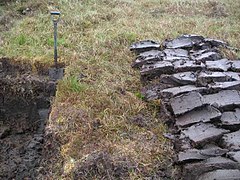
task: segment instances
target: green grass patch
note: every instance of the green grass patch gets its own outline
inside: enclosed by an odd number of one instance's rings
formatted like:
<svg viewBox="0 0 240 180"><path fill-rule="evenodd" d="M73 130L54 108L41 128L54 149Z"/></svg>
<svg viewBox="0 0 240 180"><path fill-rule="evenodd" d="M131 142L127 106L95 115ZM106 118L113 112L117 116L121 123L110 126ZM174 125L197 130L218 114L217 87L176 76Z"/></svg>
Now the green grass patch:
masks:
<svg viewBox="0 0 240 180"><path fill-rule="evenodd" d="M63 80L64 87L66 87L63 89L68 90L75 93L81 93L87 90L87 84L81 83L76 76L71 76L67 77L67 78Z"/></svg>
<svg viewBox="0 0 240 180"><path fill-rule="evenodd" d="M144 96L139 92L137 92L135 93L136 97L137 97L142 100L144 99Z"/></svg>
<svg viewBox="0 0 240 180"><path fill-rule="evenodd" d="M20 46L25 44L27 41L27 37L25 36L27 35L21 34L17 37L16 36L15 43Z"/></svg>

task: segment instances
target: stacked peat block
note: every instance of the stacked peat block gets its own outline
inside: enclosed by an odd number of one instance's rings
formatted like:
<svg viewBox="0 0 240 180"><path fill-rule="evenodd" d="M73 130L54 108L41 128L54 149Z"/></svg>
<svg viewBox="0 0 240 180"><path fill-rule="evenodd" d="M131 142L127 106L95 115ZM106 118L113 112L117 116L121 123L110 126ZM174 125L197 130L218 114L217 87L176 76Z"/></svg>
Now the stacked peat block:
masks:
<svg viewBox="0 0 240 180"><path fill-rule="evenodd" d="M168 124L175 129L174 134L170 136L173 141L176 152L176 164L182 168L182 179L197 179L201 180L216 179L240 179L240 60L230 60L222 57L219 47L228 47L227 43L218 40L208 39L198 35L183 35L175 39L165 41L161 44L155 41L146 40L135 43L129 49L138 55L132 65L135 68L140 68L141 78L145 86L143 94L147 100L161 99L162 104L161 109L164 109L167 119Z"/></svg>

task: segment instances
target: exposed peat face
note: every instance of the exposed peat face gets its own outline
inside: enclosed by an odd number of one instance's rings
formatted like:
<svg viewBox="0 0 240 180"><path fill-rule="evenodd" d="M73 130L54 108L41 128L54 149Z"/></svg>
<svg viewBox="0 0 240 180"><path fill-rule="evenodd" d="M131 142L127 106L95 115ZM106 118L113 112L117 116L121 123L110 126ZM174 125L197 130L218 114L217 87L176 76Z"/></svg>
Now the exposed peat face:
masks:
<svg viewBox="0 0 240 180"><path fill-rule="evenodd" d="M51 99L55 94L56 85L55 82L49 80L47 76L41 75L37 72L33 72L31 66L26 64L19 64L13 63L8 59L0 59L0 179L35 179L38 173L38 167L41 161L44 138L45 125L49 115L51 104Z"/></svg>

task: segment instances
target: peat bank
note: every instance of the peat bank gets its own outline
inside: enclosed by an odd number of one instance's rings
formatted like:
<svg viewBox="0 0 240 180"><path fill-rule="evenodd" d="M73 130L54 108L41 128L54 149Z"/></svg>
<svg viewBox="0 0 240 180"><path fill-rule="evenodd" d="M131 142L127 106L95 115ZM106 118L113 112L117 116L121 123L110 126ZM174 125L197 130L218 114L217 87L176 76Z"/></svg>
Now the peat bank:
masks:
<svg viewBox="0 0 240 180"><path fill-rule="evenodd" d="M55 94L56 88L56 83L49 80L48 76L44 73L43 69L37 68L27 64L17 63L16 62L6 58L2 58L0 61L0 145L0 179L4 180L7 179L34 179L39 172L39 166L42 160L45 127L49 114L51 106L51 101Z"/></svg>

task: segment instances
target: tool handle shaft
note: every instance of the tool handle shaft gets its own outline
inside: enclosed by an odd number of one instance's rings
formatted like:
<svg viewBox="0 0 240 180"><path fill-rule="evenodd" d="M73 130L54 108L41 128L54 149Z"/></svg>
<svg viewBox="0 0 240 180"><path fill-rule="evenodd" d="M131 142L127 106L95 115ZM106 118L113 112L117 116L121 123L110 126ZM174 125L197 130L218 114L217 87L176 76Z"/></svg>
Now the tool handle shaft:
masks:
<svg viewBox="0 0 240 180"><path fill-rule="evenodd" d="M54 22L54 62L56 68L57 66L57 62L58 64L57 60L58 56L57 47L57 22Z"/></svg>

